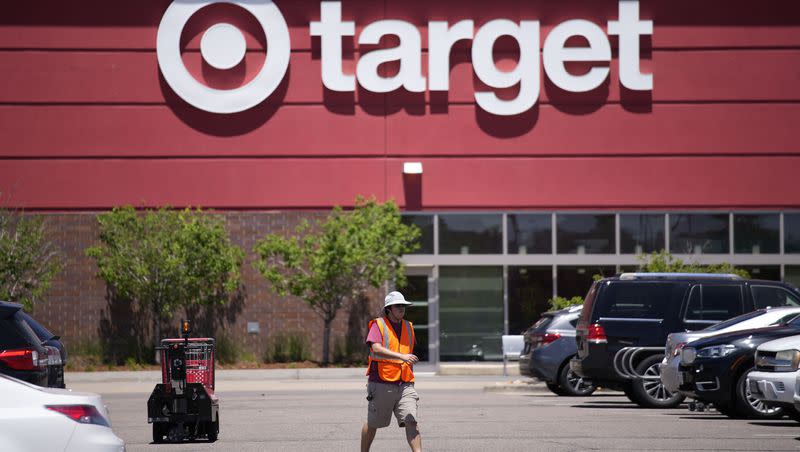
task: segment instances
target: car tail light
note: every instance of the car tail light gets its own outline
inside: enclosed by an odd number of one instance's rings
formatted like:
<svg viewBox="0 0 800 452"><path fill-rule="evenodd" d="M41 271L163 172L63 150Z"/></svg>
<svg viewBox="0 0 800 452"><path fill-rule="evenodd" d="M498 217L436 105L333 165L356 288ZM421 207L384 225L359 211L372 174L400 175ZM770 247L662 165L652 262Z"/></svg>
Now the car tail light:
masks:
<svg viewBox="0 0 800 452"><path fill-rule="evenodd" d="M31 348L25 348L23 349L19 349L5 350L0 353L0 362L1 362L10 368L16 370L38 370L46 366L47 361L47 357L43 357L40 361L39 353L35 350Z"/></svg>
<svg viewBox="0 0 800 452"><path fill-rule="evenodd" d="M594 324L589 326L587 331L586 340L592 343L607 343L607 337L604 329L602 325L598 324Z"/></svg>
<svg viewBox="0 0 800 452"><path fill-rule="evenodd" d="M47 353L48 365L61 365L62 363L60 352L57 347L51 346L45 346Z"/></svg>
<svg viewBox="0 0 800 452"><path fill-rule="evenodd" d="M53 411L60 413L79 423L100 425L108 427L110 426L108 422L93 405L47 405L46 408Z"/></svg>
<svg viewBox="0 0 800 452"><path fill-rule="evenodd" d="M553 342L561 337L561 335L557 333L532 333L531 338L532 348L537 348L549 344Z"/></svg>

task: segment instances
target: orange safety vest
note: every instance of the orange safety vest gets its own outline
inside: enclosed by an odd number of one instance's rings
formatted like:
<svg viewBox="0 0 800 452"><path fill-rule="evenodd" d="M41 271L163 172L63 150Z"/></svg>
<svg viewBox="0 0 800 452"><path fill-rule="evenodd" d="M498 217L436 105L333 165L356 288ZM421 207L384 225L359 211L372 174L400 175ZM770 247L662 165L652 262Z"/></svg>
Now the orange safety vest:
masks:
<svg viewBox="0 0 800 452"><path fill-rule="evenodd" d="M415 341L413 326L408 320L402 320L401 334L399 339L389 321L385 316L371 320L367 328L370 330L376 321L382 336L382 345L389 350L403 354L408 354L412 353ZM373 361L377 363L378 374L382 380L392 382L400 380L404 382L414 382L414 377L412 367L403 361L380 356L370 350L369 361L367 371L368 376Z"/></svg>

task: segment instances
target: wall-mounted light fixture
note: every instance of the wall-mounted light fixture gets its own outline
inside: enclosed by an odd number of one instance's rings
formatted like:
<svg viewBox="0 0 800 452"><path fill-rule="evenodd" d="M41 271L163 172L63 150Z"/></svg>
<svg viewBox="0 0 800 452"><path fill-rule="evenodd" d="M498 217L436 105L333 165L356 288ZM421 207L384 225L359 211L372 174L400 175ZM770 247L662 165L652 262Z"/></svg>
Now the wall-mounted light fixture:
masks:
<svg viewBox="0 0 800 452"><path fill-rule="evenodd" d="M423 170L422 163L420 162L404 162L403 167L403 174L422 174Z"/></svg>

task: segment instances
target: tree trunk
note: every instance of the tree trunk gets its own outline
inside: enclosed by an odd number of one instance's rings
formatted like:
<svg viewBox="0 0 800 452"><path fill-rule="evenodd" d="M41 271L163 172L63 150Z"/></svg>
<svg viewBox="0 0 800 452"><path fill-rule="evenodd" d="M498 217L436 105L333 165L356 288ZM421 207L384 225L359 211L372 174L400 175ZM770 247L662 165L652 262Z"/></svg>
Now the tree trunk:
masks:
<svg viewBox="0 0 800 452"><path fill-rule="evenodd" d="M323 349L322 366L327 366L329 363L329 353L330 343L331 327L333 319L324 318L323 343Z"/></svg>

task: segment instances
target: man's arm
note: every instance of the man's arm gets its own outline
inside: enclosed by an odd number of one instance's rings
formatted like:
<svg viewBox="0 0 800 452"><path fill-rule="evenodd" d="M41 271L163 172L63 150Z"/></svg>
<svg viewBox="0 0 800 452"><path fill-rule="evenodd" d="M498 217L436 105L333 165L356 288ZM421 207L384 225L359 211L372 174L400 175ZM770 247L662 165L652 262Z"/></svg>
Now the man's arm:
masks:
<svg viewBox="0 0 800 452"><path fill-rule="evenodd" d="M374 342L371 346L371 350L376 354L386 358L394 359L398 359L403 361L410 365L412 365L419 361L418 357L413 354L403 354L396 352L394 352L386 348L380 343Z"/></svg>

